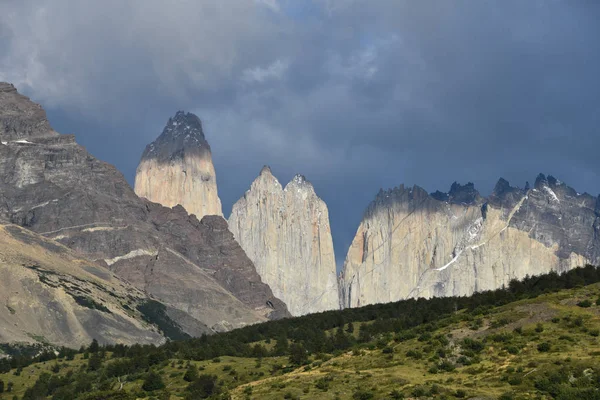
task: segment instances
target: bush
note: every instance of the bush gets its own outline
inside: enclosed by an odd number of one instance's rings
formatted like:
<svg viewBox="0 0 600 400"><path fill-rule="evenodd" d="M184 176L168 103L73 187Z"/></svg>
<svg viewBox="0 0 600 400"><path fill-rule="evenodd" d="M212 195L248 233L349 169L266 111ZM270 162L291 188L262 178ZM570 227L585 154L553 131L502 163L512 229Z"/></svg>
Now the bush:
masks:
<svg viewBox="0 0 600 400"><path fill-rule="evenodd" d="M581 301L577 303L578 306L584 308L588 308L592 306L592 302L590 300L586 299L586 300Z"/></svg>
<svg viewBox="0 0 600 400"><path fill-rule="evenodd" d="M505 392L507 393L503 393L498 399L499 400L513 400L513 394L510 392Z"/></svg>
<svg viewBox="0 0 600 400"><path fill-rule="evenodd" d="M427 392L425 388L422 386L417 386L415 387L414 387L411 393L412 393L412 396L417 397L421 397L425 396Z"/></svg>
<svg viewBox="0 0 600 400"><path fill-rule="evenodd" d="M416 360L418 360L422 358L422 353L418 351L414 350L409 350L406 354L406 356L412 358Z"/></svg>
<svg viewBox="0 0 600 400"><path fill-rule="evenodd" d="M546 352L550 351L551 347L550 343L546 342L544 342L539 344L538 343L537 350L540 352Z"/></svg>
<svg viewBox="0 0 600 400"><path fill-rule="evenodd" d="M163 381L161 376L155 372L151 372L147 374L147 375L142 386L142 389L147 392L152 391L159 390L165 388L165 385Z"/></svg>
<svg viewBox="0 0 600 400"><path fill-rule="evenodd" d="M216 376L206 374L202 374L193 382L186 388L186 400L204 399L220 393L220 388L216 385L217 380Z"/></svg>
<svg viewBox="0 0 600 400"><path fill-rule="evenodd" d="M512 386L520 385L522 382L522 378L519 376L513 376L508 379L508 383Z"/></svg>
<svg viewBox="0 0 600 400"><path fill-rule="evenodd" d="M188 382L192 382L198 378L198 370L196 366L192 364L187 368L186 372L183 377L184 381Z"/></svg>
<svg viewBox="0 0 600 400"><path fill-rule="evenodd" d="M470 350L476 353L477 353L481 352L484 348L485 347L483 343L483 342L473 339L469 338L465 338L462 342L462 347L466 349Z"/></svg>
<svg viewBox="0 0 600 400"><path fill-rule="evenodd" d="M453 363L447 360L444 360L438 364L438 368L443 371L450 372L454 371L455 369L455 367Z"/></svg>
<svg viewBox="0 0 600 400"><path fill-rule="evenodd" d="M352 398L355 400L369 400L374 398L374 394L370 391L365 390L361 389L357 389L353 394Z"/></svg>

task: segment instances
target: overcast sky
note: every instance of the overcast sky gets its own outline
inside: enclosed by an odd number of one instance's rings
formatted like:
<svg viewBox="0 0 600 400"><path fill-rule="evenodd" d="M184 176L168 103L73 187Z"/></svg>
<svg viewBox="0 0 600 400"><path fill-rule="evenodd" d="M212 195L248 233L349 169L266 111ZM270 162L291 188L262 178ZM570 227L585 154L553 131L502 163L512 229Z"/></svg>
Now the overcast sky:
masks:
<svg viewBox="0 0 600 400"><path fill-rule="evenodd" d="M196 113L201 118L213 152L219 190L226 214L266 163L284 185L296 172L306 175L329 207L338 264L342 262L365 208L380 188L417 184L429 191L447 191L452 181L473 182L484 195L489 193L500 176L521 187L541 172L553 175L581 191L600 194L600 1L588 0L468 0L170 0L0 0L0 80L11 82L47 109L52 126L61 133L74 133L92 154L117 166L131 183L144 146L158 136L170 116L180 109Z"/></svg>

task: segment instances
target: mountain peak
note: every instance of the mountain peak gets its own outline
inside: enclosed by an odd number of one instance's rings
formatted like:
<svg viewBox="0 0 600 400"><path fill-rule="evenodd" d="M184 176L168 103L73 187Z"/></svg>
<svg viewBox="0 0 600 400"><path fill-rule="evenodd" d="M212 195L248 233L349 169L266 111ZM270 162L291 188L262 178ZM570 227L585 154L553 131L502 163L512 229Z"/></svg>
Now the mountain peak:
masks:
<svg viewBox="0 0 600 400"><path fill-rule="evenodd" d="M259 176L266 175L273 175L270 166L266 165L264 165L259 174Z"/></svg>
<svg viewBox="0 0 600 400"><path fill-rule="evenodd" d="M182 111L177 111L175 115L170 117L159 137L147 146L141 159L154 158L164 162L183 157L186 152L194 151L206 151L210 152L210 147L205 138L200 118L194 114Z"/></svg>
<svg viewBox="0 0 600 400"><path fill-rule="evenodd" d="M0 92L17 92L17 90L14 85L6 82L0 82Z"/></svg>
<svg viewBox="0 0 600 400"><path fill-rule="evenodd" d="M285 189L287 190L288 188L293 186L298 188L299 189L308 189L314 191L314 190L313 186L311 182L307 180L305 176L301 174L296 174L292 180L286 185Z"/></svg>
<svg viewBox="0 0 600 400"><path fill-rule="evenodd" d="M202 127L202 123L199 117L192 113L188 113L183 111L177 111L175 116L171 117L168 122L163 131L163 134L178 136L184 134L192 135L205 140L205 139Z"/></svg>
<svg viewBox="0 0 600 400"><path fill-rule="evenodd" d="M53 136L58 136L58 133L54 132L49 123L45 112L41 106L18 92L14 85L4 82L0 82L0 137L2 141L7 142L35 138Z"/></svg>

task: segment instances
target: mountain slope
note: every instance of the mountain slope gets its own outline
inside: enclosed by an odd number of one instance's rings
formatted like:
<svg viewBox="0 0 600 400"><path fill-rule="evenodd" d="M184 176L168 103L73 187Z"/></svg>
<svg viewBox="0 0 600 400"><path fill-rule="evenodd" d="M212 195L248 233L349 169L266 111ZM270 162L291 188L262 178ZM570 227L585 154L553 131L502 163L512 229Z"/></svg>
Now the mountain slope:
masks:
<svg viewBox="0 0 600 400"><path fill-rule="evenodd" d="M316 194L312 185L303 176L297 175L284 189L272 174L270 168L264 167L245 195L234 204L231 215L228 221L229 227L238 242L255 265L260 276L272 289L275 295L286 303L292 315L296 316L339 308L336 275L336 267L327 206Z"/></svg>
<svg viewBox="0 0 600 400"><path fill-rule="evenodd" d="M14 225L0 225L0 295L2 303L0 307L0 343L24 342L29 343L39 342L78 348L96 339L102 343L150 343L159 344L165 341L157 328L143 321L143 316L136 308L149 300L144 293L121 280L101 266L84 259L66 247Z"/></svg>
<svg viewBox="0 0 600 400"><path fill-rule="evenodd" d="M499 181L492 195L487 199L482 198L471 184L462 186L455 183L448 193L437 192L430 195L418 186L411 188L400 187L387 191L381 191L366 212L347 255L340 279L341 302L345 308L415 297L466 295L479 291L500 288L511 280L552 271L564 271L587 263L600 264L600 200L586 194L581 194L553 178L540 175L533 188L522 189L511 187L503 178Z"/></svg>
<svg viewBox="0 0 600 400"><path fill-rule="evenodd" d="M222 330L289 315L285 306L261 280L252 263L227 230L225 220L219 217L205 217L200 221L180 207L170 209L139 198L115 167L94 158L69 135L62 135L47 129L49 125L39 106L17 92L12 85L2 84L0 88L0 171L0 218L27 228L59 242L91 259L101 263L173 308L169 315L194 336L207 325L214 330Z"/></svg>

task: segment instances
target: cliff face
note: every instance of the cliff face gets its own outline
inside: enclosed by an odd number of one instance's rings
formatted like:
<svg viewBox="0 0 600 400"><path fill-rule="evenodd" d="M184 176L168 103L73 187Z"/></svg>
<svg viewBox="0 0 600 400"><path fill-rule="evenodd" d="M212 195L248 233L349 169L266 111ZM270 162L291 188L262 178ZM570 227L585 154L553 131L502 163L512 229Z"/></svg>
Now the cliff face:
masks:
<svg viewBox="0 0 600 400"><path fill-rule="evenodd" d="M193 114L179 111L174 117L170 118L161 135L153 142L146 147L136 172L135 185L135 192L139 196L168 207L172 207L180 204L191 214L195 214L199 220L206 215L222 215L222 209L220 200L218 196L215 170L213 165L210 147L204 136L200 119Z"/></svg>
<svg viewBox="0 0 600 400"><path fill-rule="evenodd" d="M266 166L246 193L233 207L229 222L229 227L238 242L255 265L257 270L263 281L269 285L276 297L281 298L287 305L292 315L301 315L339 308L335 259L327 206L316 194L312 185L298 174L284 189Z"/></svg>
<svg viewBox="0 0 600 400"><path fill-rule="evenodd" d="M198 219L179 206L172 209L139 198L116 168L93 157L69 135L50 134L35 127L46 126L45 113L42 119L16 118L12 104L18 103L23 115L35 115L41 108L13 90L2 90L0 94L0 126L18 127L0 133L0 219L19 225L60 243L103 265L168 306L172 317L192 335L200 334L206 324L213 330L225 330L289 315L285 306L261 280L252 263L227 229L225 219L215 216Z"/></svg>
<svg viewBox="0 0 600 400"><path fill-rule="evenodd" d="M414 297L451 296L469 295L474 292L502 287L512 279L552 271L562 271L589 263L600 264L600 225L599 200L587 194L580 194L553 178L540 175L533 189L512 188L503 178L499 181L492 195L487 199L481 198L472 185L462 186L455 184L449 193L436 192L430 195L419 187L407 188L403 187L381 192L367 210L347 255L340 279L340 299L343 307L353 307Z"/></svg>

